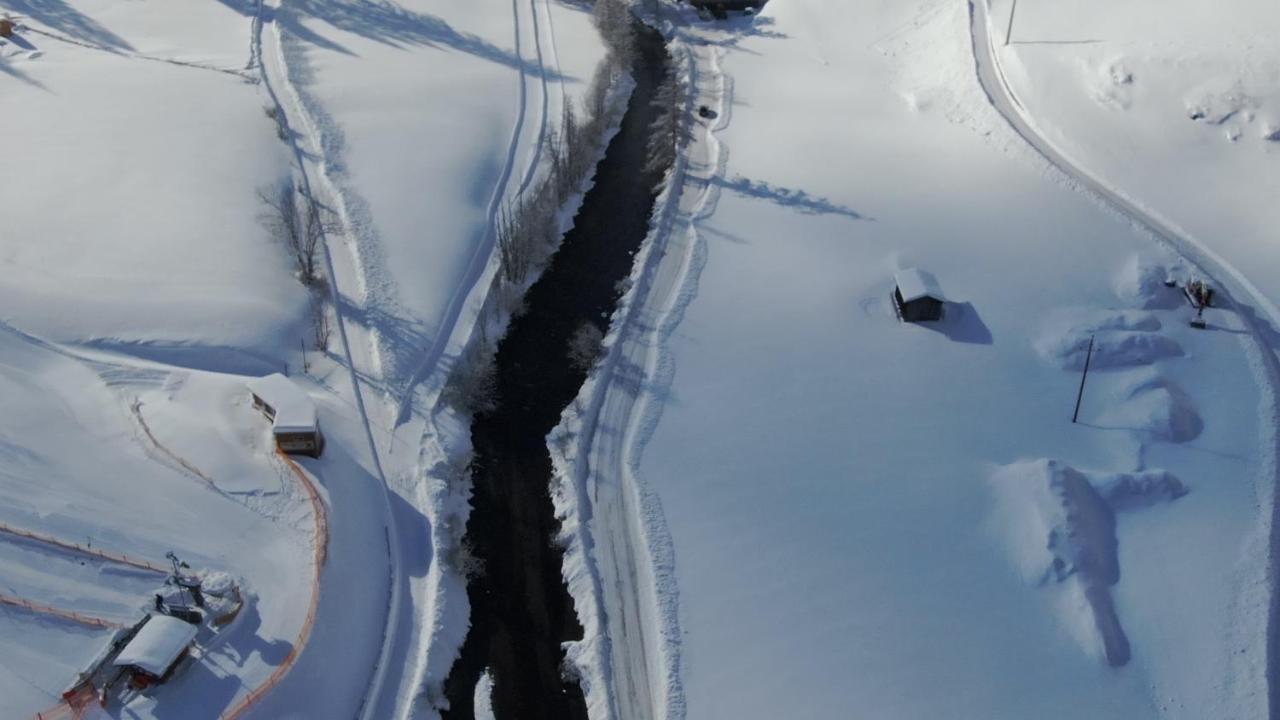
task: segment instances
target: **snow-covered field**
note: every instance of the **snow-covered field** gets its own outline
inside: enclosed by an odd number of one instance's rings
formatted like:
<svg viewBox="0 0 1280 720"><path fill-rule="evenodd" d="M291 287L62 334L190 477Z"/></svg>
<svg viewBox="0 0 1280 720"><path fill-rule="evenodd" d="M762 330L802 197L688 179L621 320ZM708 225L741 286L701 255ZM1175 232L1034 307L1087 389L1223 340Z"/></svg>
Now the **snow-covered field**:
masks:
<svg viewBox="0 0 1280 720"><path fill-rule="evenodd" d="M567 572L608 650L595 664L614 692L601 717L1186 718L1266 716L1267 539L1274 479L1274 432L1263 356L1245 320L1228 307L1207 311L1208 332L1188 327L1193 311L1167 278L1183 283L1206 273L1048 163L1003 120L977 82L968 8L961 2L774 0L754 23L677 30L677 57L687 58L697 100L720 115L699 121L669 234L660 229L610 352L553 443L562 473L561 511L590 531ZM889 304L896 270L918 266L935 273L951 304L938 325L902 325ZM1213 198L1275 182L1275 173L1255 164L1237 176L1217 175ZM1168 172L1136 165L1118 188L1139 199ZM1096 345L1078 424L1070 421L1090 337ZM1261 203L1242 202L1238 223L1266 228ZM1211 198L1182 198L1185 214L1210 213ZM1187 21L1205 44L1233 43ZM1047 97L1057 92L1031 74L1028 81Z"/></svg>
<svg viewBox="0 0 1280 720"><path fill-rule="evenodd" d="M1223 256L1274 302L1280 297L1280 252L1273 238L1280 211L1272 200L1280 191L1280 175L1275 169L1280 148L1280 56L1273 40L1280 31L1280 5L1264 0L1230 0L1212 3L1127 2L1119 4L1090 0L1070 6L1034 0L1018 2L1010 45L1000 50L1007 77L1043 133L1097 176ZM990 14L1003 42L1011 6L1007 0L993 0Z"/></svg>
<svg viewBox="0 0 1280 720"><path fill-rule="evenodd" d="M0 177L0 369L8 411L0 421L0 523L163 566L168 549L196 567L230 572L252 598L247 610L166 687L108 710L117 716L400 717L419 709L434 625L466 618L443 615L427 582L434 553L419 452L442 373L469 334L491 271L493 209L535 177L545 136L565 100L581 98L604 49L582 6L541 0L512 2L240 0L160 2L2 0L0 11L18 17L17 36L0 42L0 95L4 101L5 172ZM0 596L107 624L131 624L149 603L164 575L0 534ZM5 604L1 634L6 651L0 676L0 716L22 718L51 707L106 641L111 630ZM288 252L263 228L258 192L291 178L334 212L325 265L340 311L327 347L315 347L308 291L296 280ZM301 377L304 356L311 378L300 380L316 399L328 443L323 459L301 463L319 491L320 518L300 477L273 455L267 422L249 406L245 377L283 371Z"/></svg>
<svg viewBox="0 0 1280 720"><path fill-rule="evenodd" d="M1020 1L1008 47L1009 0L972 10L961 0L773 0L758 19L711 26L667 7L675 59L707 113L673 176L600 365L553 440L570 583L588 638L569 649L586 682L593 718L1253 718L1267 715L1268 547L1276 465L1272 365L1254 330L1275 324L1280 256L1273 243L1280 123L1280 10L1259 0L1207 4ZM163 688L110 705L111 717L430 717L466 626L461 580L439 560L457 538L465 492L445 484L463 427L437 416L439 387L474 327L494 271L492 223L497 207L533 182L563 104L582 97L604 49L582 4L549 0L0 0L20 20L16 38L0 41L0 398L0 717L27 717L51 707L114 631L139 617L160 587L166 552L239 581L247 607ZM333 212L324 260L334 334L316 348L309 293L263 225L258 191L291 179ZM243 382L274 371L292 374L314 397L329 444L321 460L281 461ZM938 325L902 325L889 304L897 270L931 270L951 303ZM1228 284L1204 331L1192 329L1178 283L1205 276ZM1169 246L1125 214L1131 206L1177 232ZM1070 419L1089 342L1094 350L1078 424ZM978 70L1002 73L1011 97L985 95ZM976 64L971 17L996 48ZM1046 159L1019 132L1054 146Z"/></svg>

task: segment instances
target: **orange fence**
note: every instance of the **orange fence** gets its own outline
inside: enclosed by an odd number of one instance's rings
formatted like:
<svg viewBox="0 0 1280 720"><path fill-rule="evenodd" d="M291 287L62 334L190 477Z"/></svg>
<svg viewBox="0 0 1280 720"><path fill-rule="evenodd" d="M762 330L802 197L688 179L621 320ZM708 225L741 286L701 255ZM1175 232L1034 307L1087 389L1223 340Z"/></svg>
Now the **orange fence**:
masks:
<svg viewBox="0 0 1280 720"><path fill-rule="evenodd" d="M67 703L63 702L44 711L36 714L35 720L77 720L80 716L80 712L74 709Z"/></svg>
<svg viewBox="0 0 1280 720"><path fill-rule="evenodd" d="M314 555L315 571L308 610L296 641L284 660L263 683L253 690L222 715L222 720L234 720L241 717L266 695L277 687L289 673L308 641L313 629L320 593L320 575L327 556L328 529L326 512L318 492L309 476L292 458L278 451L280 456L298 478L311 503L315 520Z"/></svg>
<svg viewBox="0 0 1280 720"><path fill-rule="evenodd" d="M101 701L96 691L91 683L86 682L78 685L65 693L60 703L42 712L37 713L35 720L78 720L83 717L86 710L95 705L101 707Z"/></svg>
<svg viewBox="0 0 1280 720"><path fill-rule="evenodd" d="M34 613L57 617L84 625L106 629L117 629L125 627L124 624L87 615L70 610L66 610L8 595L0 594L0 604L22 608Z"/></svg>
<svg viewBox="0 0 1280 720"><path fill-rule="evenodd" d="M326 511L319 493L309 475L290 457L282 452L277 451L283 461L298 479L310 502L315 520L313 561L315 569L308 609L295 643L285 658L266 680L222 715L223 720L233 720L241 717L265 696L279 685L291 670L306 645L313 630L320 592L320 574L327 557L327 546L329 535ZM0 531L16 536L143 569L165 573L170 571L142 560L137 560L123 555L63 542L54 538L0 524ZM0 595L0 603L22 607L34 612L60 617L87 625L111 629L125 627L120 624L15 598ZM36 715L36 720L77 720L83 711L65 701ZM166 450L152 437L153 443L204 480L208 478Z"/></svg>
<svg viewBox="0 0 1280 720"><path fill-rule="evenodd" d="M73 543L66 542L52 536L13 527L0 522L0 533L18 537L58 548L70 552L81 554L162 574L168 574L170 569L153 564L145 560L134 558L124 554L94 548Z"/></svg>

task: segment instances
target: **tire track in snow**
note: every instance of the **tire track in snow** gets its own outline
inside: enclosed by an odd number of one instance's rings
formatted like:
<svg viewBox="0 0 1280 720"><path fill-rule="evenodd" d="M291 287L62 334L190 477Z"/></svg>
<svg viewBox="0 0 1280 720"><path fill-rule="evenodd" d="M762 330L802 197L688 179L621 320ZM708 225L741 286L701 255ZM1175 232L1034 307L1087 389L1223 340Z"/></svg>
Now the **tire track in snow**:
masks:
<svg viewBox="0 0 1280 720"><path fill-rule="evenodd" d="M479 284L485 276L496 244L496 230L500 213L512 178L516 173L520 144L524 135L528 112L528 92L526 72L520 69L517 98L517 114L508 145L504 166L494 187L486 211L486 227L474 247L461 280L449 302L436 334L422 361L401 393L399 408L394 426L399 427L410 419L413 407L412 401L416 388L435 372L444 353L458 326L470 298L481 289ZM520 6L521 0L510 0L513 19L514 53L517 67L522 69L525 64ZM544 104L537 148L540 154L546 125L545 88L545 70L541 63L541 51L535 28L535 43L539 48L537 55L540 76L544 78ZM521 181L519 192L524 192L537 168L537 157L533 157Z"/></svg>
<svg viewBox="0 0 1280 720"><path fill-rule="evenodd" d="M545 144L548 139L550 97L541 34L541 24L539 20L539 10L540 0L529 0L535 53L539 70L539 82L541 94L541 104L539 126L534 148L528 156L526 170L520 186L516 196L524 196L536 178Z"/></svg>
<svg viewBox="0 0 1280 720"><path fill-rule="evenodd" d="M1276 492L1280 476L1280 362L1276 359L1280 310L1244 274L1194 236L1162 218L1075 161L1042 132L1014 92L1005 75L991 33L989 0L969 0L970 31L977 78L991 105L1032 149L1078 188L1193 263L1225 295L1225 306L1234 309L1249 331L1251 343L1245 345L1248 362L1260 390L1259 409L1262 432L1260 470L1265 505L1270 508L1266 524L1267 579L1266 676L1269 719L1280 719L1280 585L1280 506ZM1235 299L1248 300L1252 306Z"/></svg>

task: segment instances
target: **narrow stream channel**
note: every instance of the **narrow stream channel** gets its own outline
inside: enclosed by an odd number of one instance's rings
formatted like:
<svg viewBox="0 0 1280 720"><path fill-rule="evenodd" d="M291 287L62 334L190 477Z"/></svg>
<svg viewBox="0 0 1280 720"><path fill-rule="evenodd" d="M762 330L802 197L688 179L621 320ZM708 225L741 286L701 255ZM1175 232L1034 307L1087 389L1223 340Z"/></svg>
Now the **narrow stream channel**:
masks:
<svg viewBox="0 0 1280 720"><path fill-rule="evenodd" d="M618 285L631 271L634 256L646 236L660 176L643 171L650 129L657 115L652 96L667 70L668 56L660 35L637 24L636 86L621 127L598 168L595 182L552 264L527 294L527 312L513 322L497 350L499 407L475 418L471 435L475 450L472 510L466 532L474 555L483 562L483 571L470 582L471 629L444 688L451 708L442 714L445 720L473 720L475 685L487 667L493 675L492 705L497 720L587 720L585 701L578 682L562 678L563 641L580 639L583 634L561 575L562 553L553 540L558 529L549 492L552 471L545 438L584 383L585 373L568 362L569 339L582 324L590 321L603 331L618 300Z"/></svg>

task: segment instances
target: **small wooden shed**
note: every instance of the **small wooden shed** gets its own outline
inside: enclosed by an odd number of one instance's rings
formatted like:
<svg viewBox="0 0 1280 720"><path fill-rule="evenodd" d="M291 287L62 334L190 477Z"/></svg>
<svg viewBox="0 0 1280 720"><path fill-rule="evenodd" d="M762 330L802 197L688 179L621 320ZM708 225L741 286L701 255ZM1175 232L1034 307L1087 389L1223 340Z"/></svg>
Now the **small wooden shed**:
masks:
<svg viewBox="0 0 1280 720"><path fill-rule="evenodd" d="M896 286L892 298L899 317L905 322L920 322L937 321L942 318L944 306L947 301L934 274L915 268L908 268L895 273Z"/></svg>
<svg viewBox="0 0 1280 720"><path fill-rule="evenodd" d="M129 673L131 687L141 689L163 682L168 679L177 665L187 654L197 635L197 627L177 618L159 614L153 614L148 617L135 635L121 650L112 665L123 668Z"/></svg>
<svg viewBox="0 0 1280 720"><path fill-rule="evenodd" d="M323 451L325 440L319 424L315 405L309 394L286 376L278 373L249 381L247 385L252 395L254 407L261 411L272 423L273 436L279 449L284 452L319 457Z"/></svg>
<svg viewBox="0 0 1280 720"><path fill-rule="evenodd" d="M13 35L15 28L14 22L11 19L5 18L0 20L0 37L9 38Z"/></svg>

